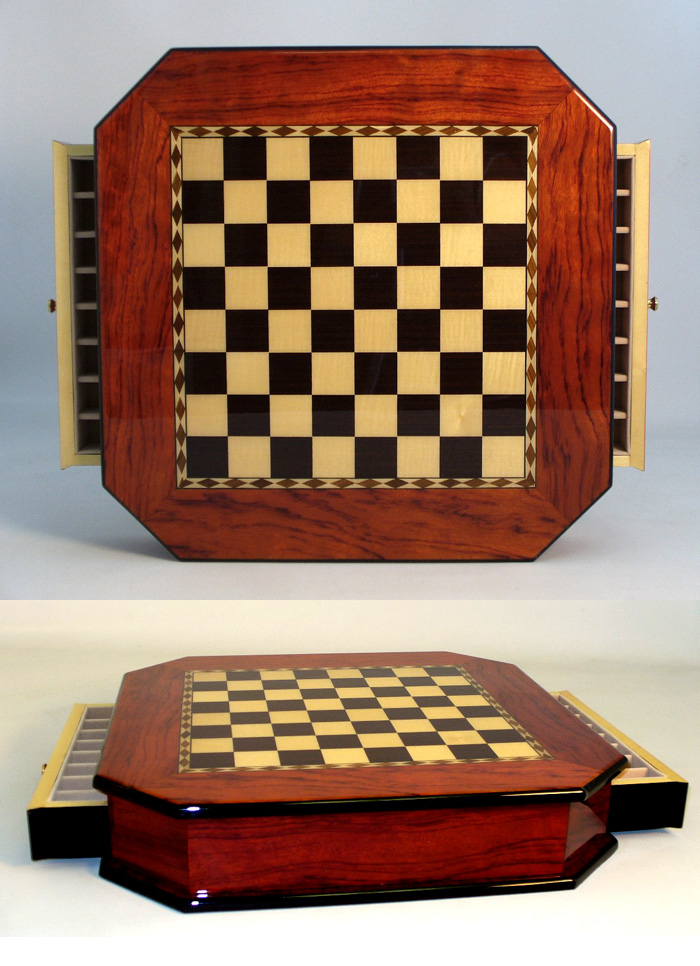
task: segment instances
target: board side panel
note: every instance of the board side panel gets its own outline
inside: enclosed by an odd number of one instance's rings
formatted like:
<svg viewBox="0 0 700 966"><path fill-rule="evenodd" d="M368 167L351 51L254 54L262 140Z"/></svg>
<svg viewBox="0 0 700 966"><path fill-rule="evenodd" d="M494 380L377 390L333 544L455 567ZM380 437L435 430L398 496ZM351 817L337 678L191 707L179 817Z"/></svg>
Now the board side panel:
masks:
<svg viewBox="0 0 700 966"><path fill-rule="evenodd" d="M213 820L173 820L132 804L121 802L113 810L112 863L180 896L233 896L288 895L463 885L523 879L547 879L560 875L564 864L569 811L568 805L401 811L376 813L359 811L328 815L286 816Z"/></svg>

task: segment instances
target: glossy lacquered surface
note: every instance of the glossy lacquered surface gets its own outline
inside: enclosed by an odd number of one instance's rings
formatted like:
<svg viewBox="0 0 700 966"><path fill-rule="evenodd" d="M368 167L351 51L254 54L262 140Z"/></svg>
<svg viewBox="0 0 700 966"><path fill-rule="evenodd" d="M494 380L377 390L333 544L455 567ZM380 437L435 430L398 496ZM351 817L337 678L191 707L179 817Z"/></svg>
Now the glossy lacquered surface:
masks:
<svg viewBox="0 0 700 966"><path fill-rule="evenodd" d="M587 806L552 806L545 814L541 806L463 810L455 809L278 817L258 819L184 822L146 811L130 803L113 802L111 849L101 864L100 875L186 912L284 905L397 900L573 888L616 848L616 840L604 831L604 823Z"/></svg>
<svg viewBox="0 0 700 966"><path fill-rule="evenodd" d="M195 559L273 559L400 560L532 559L609 487L611 468L611 324L613 281L614 128L538 49L347 50L223 50L170 52L97 128L99 248L104 479L106 487L179 557ZM536 127L538 136L536 258L536 348L525 362L536 369L536 464L530 486L463 485L485 467L462 453L452 460L455 442L415 444L415 432L435 423L434 409L409 375L399 412L409 432L400 433L396 461L386 464L387 445L350 444L347 398L323 405L318 396L357 396L358 390L341 365L338 392L312 392L310 405L278 410L285 440L307 423L341 441L308 456L309 445L276 444L275 468L316 481L319 468L339 479L397 470L396 487L267 487L263 473L256 487L178 487L184 437L178 422L187 397L178 373L187 344L173 335L172 128L210 127L385 125L450 128L461 125ZM371 300L375 312L379 296L356 265L294 265L296 285L282 287L286 300L308 273L355 272L355 298ZM345 242L335 237L314 240L314 262L322 251L346 262ZM404 261L426 260L425 243L415 233L399 247ZM469 266L441 266L441 309L452 303L451 276ZM215 419L250 427L251 408L232 405ZM229 240L227 272L261 267L240 264L235 239ZM243 470L269 468L246 443ZM295 368L284 364L278 396L299 395L287 390ZM397 265L408 280L417 270L433 277L435 265ZM512 463L499 456L492 468L507 482ZM402 486L401 468L408 479L426 478L419 487ZM324 283L315 288L333 301L337 289ZM365 218L359 196L353 218ZM316 319L317 337L323 341L323 319ZM317 311L305 305L279 311ZM205 460L201 469L224 469ZM239 302L230 311L250 311ZM381 215L380 198L371 206Z"/></svg>
<svg viewBox="0 0 700 966"><path fill-rule="evenodd" d="M211 892L205 888L179 893L165 886L162 881L134 874L133 870L105 857L101 863L100 872L102 877L147 897L183 912L198 912L305 906L407 901L432 899L566 890L575 888L617 849L617 842L611 835L599 835L594 837L565 863L561 874L550 878L506 880L444 886L413 885L409 888L384 888L362 889L354 887L353 891L254 895L224 895Z"/></svg>
<svg viewBox="0 0 700 966"><path fill-rule="evenodd" d="M492 796L549 792L568 800L584 800L620 770L625 760L515 666L451 653L422 653L335 655L295 655L293 661L284 656L186 658L126 674L122 686L94 785L100 790L137 801L171 814L194 816L189 807L198 807L213 815L240 814L251 808L318 802L335 803L358 799L387 799L410 796ZM435 757L405 765L396 760L363 768L356 760L347 767L279 767L280 763L255 761L252 768L209 762L200 770L193 770L190 757L193 730L199 726L187 686L194 673L213 675L224 671L235 677L251 672L293 672L304 680L314 669L395 668L400 655L401 666L421 669L439 664L458 668L468 674L488 697L487 710L501 718L506 714L516 732L513 737L528 736L523 751L499 760L481 760L439 761ZM290 718L295 712L285 708L278 713L269 696L265 701L254 695L250 709L259 719L257 725L276 720L274 713ZM451 703L448 697L393 698L393 702L424 702L414 710L432 713L436 702ZM356 699L344 696L334 702L350 719ZM365 723L379 712L360 699ZM403 724L395 719L382 729L401 734ZM206 713L232 715L231 710L207 709ZM254 723L246 720L233 728L247 729ZM244 710L244 704L233 698L233 709ZM314 708L312 697L296 702ZM472 738L479 739L479 724L474 724ZM222 687L236 689L235 680Z"/></svg>
<svg viewBox="0 0 700 966"><path fill-rule="evenodd" d="M103 875L180 908L197 909L302 901L350 901L422 890L452 895L501 888L565 888L610 851L613 842L606 829L611 780L626 760L513 666L447 653L406 653L398 655L302 655L294 657L226 657L182 659L126 675L94 785L109 796L110 850L103 863ZM452 745L432 715L455 721L462 745ZM366 743L367 750L382 748L383 760L359 760L357 747ZM310 724L299 726L300 711L287 705L302 705ZM334 758L341 745L351 751L351 760ZM325 741L351 734L355 743ZM261 689L261 680L286 686ZM478 756L466 750L467 744L479 747ZM308 757L313 742L322 749ZM504 744L498 731L511 735Z"/></svg>

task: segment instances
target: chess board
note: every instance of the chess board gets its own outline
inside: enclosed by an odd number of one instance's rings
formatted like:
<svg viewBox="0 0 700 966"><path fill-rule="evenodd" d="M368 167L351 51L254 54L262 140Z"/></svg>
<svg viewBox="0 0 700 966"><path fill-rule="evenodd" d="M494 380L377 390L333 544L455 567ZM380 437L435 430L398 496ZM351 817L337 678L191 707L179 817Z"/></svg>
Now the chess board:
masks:
<svg viewBox="0 0 700 966"><path fill-rule="evenodd" d="M173 214L173 274L177 466L179 487L211 488L535 486L537 234L537 127L439 126L284 126L173 128L171 138Z"/></svg>
<svg viewBox="0 0 700 966"><path fill-rule="evenodd" d="M548 758L548 752L465 670L457 666L373 667L190 671L185 676L180 747L180 772L235 771L253 769L348 767Z"/></svg>
<svg viewBox="0 0 700 966"><path fill-rule="evenodd" d="M253 49L170 50L96 128L101 400L104 486L180 560L534 560L609 488L612 481L615 127L539 49L433 48Z"/></svg>
<svg viewBox="0 0 700 966"><path fill-rule="evenodd" d="M340 901L356 901L572 887L616 847L606 828L612 778L625 767L626 758L512 665L446 652L364 653L356 654L193 656L127 673L124 677L94 783L109 798L110 848L99 870L107 878L186 911Z"/></svg>

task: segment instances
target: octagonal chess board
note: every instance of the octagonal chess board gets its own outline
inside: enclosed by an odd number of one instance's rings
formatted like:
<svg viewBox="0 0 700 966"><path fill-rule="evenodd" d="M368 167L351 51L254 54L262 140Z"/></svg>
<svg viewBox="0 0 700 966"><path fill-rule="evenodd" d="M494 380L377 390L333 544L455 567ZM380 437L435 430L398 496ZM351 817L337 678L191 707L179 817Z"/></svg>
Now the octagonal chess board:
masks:
<svg viewBox="0 0 700 966"><path fill-rule="evenodd" d="M364 653L357 654L237 655L183 658L125 674L93 784L108 797L111 845L101 864L101 875L185 911L318 902L344 902L573 887L612 852L616 844L607 827L612 778L626 766L627 758L512 665L448 652Z"/></svg>
<svg viewBox="0 0 700 966"><path fill-rule="evenodd" d="M615 127L538 48L349 48L172 50L166 55L96 127L102 458L104 486L180 559L221 560L534 560L609 488L612 479L615 162Z"/></svg>

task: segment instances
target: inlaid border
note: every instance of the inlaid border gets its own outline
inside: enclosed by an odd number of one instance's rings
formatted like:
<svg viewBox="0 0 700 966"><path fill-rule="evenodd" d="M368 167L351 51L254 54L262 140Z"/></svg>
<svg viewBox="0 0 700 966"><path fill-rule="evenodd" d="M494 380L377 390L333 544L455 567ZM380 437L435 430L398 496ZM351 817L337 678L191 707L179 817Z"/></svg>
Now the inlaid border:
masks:
<svg viewBox="0 0 700 966"><path fill-rule="evenodd" d="M526 761L533 762L533 758L505 757L496 759L486 758L400 762L379 762L340 764L246 766L198 769L190 768L193 691L194 680L198 670L185 670L180 728L180 738L178 772L190 774L209 774L227 772L288 771L390 767L413 767L443 765L467 765L471 763ZM529 745L537 754L540 760L554 758L540 742L528 731L461 665L451 665L476 689L492 708L496 710ZM294 672L302 670L327 670L331 669L310 667L278 668L274 669ZM208 669L206 673L226 673L230 668ZM409 665L401 664L402 668L414 667L418 670L424 670L423 665ZM376 669L391 669L392 665L381 664ZM340 669L333 668L334 673Z"/></svg>
<svg viewBox="0 0 700 966"><path fill-rule="evenodd" d="M263 126L236 127L226 126L171 127L173 353L175 405L176 482L178 488L203 489L323 489L372 488L395 489L459 488L476 489L528 488L536 485L537 282L537 184L538 126L391 125ZM526 280L527 334L525 383L526 405L525 453L525 476L520 478L474 479L294 479L188 478L187 473L187 438L185 392L185 323L182 284L183 272L182 152L180 142L183 137L348 137L394 137L415 136L472 137L526 135L528 139L528 165L526 222L528 226Z"/></svg>

